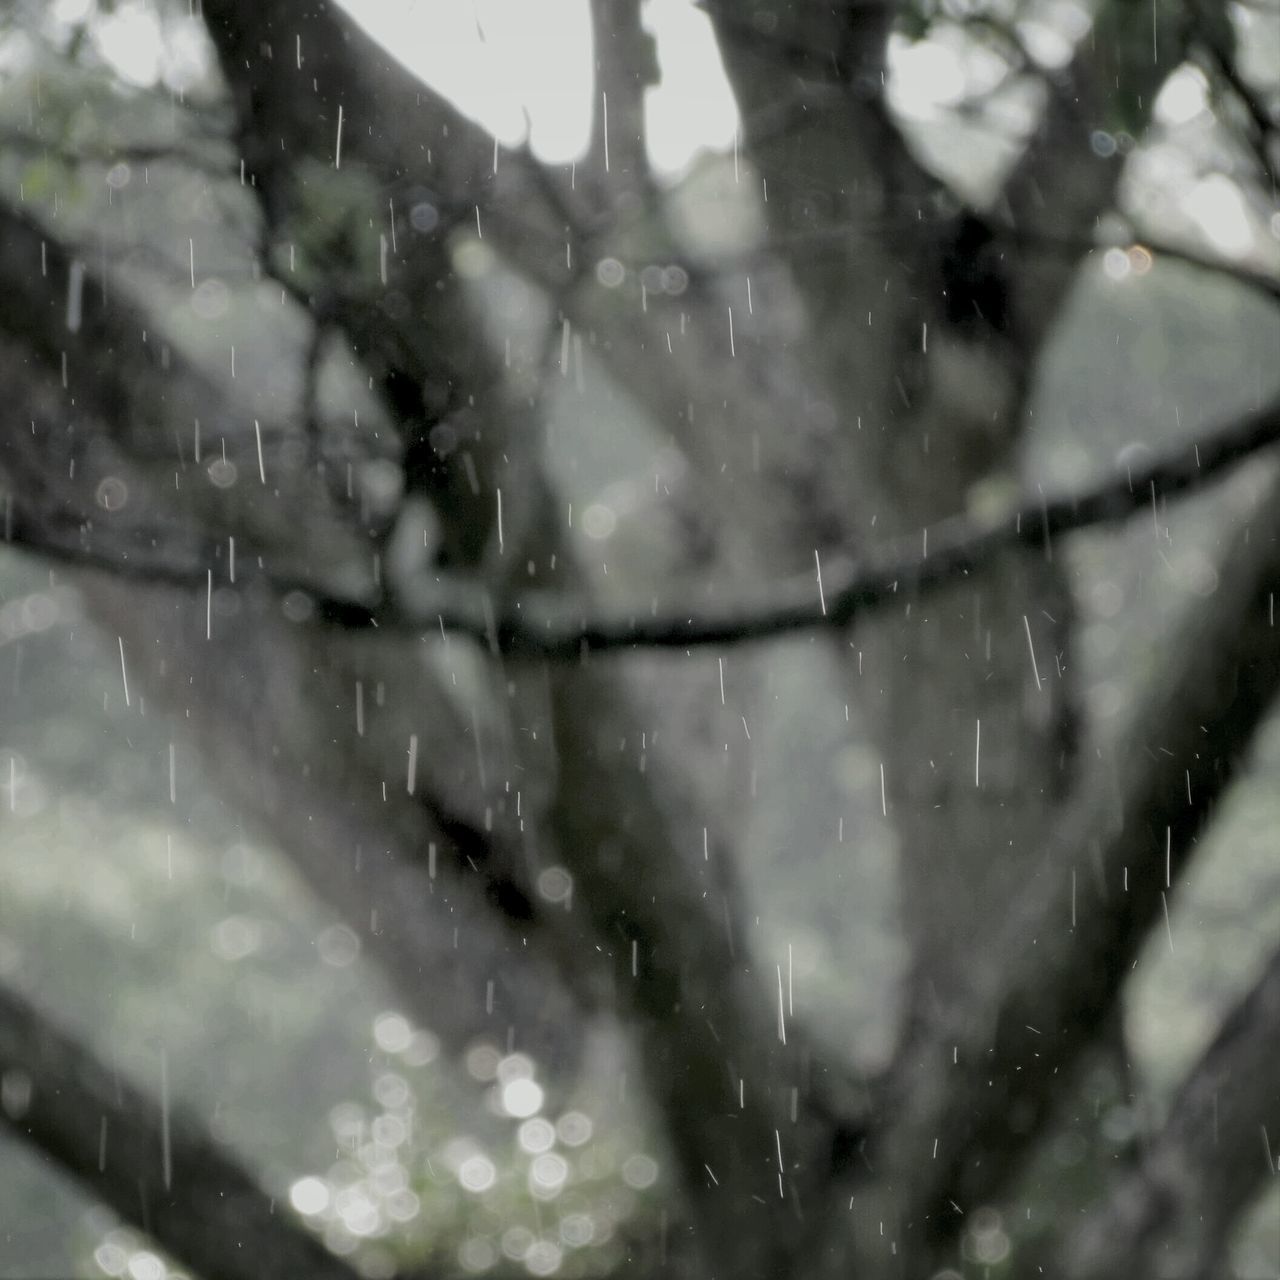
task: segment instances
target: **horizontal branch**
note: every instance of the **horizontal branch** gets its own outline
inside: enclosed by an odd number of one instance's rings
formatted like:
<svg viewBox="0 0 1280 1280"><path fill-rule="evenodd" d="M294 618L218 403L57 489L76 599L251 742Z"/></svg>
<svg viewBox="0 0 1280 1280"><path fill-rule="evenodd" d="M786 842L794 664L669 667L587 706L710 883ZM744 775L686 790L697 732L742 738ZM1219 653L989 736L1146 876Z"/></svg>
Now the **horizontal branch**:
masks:
<svg viewBox="0 0 1280 1280"><path fill-rule="evenodd" d="M1089 1215L1058 1243L1055 1265L1068 1280L1102 1280L1117 1275L1159 1275L1170 1280L1205 1280L1216 1273L1230 1228L1267 1179L1275 1176L1280 1132L1280 951L1273 954L1257 983L1225 1019L1215 1039L1186 1077L1162 1130L1145 1146L1135 1166L1123 1175Z"/></svg>
<svg viewBox="0 0 1280 1280"><path fill-rule="evenodd" d="M181 1108L166 1108L127 1082L69 1034L53 1026L35 1006L16 993L0 987L0 1072L8 1086L0 1120L80 1182L88 1191L201 1275L222 1280L356 1280L357 1273L291 1219L190 1113Z"/></svg>
<svg viewBox="0 0 1280 1280"><path fill-rule="evenodd" d="M1080 529L1119 522L1154 502L1195 491L1216 476L1280 440L1280 396L1260 408L1144 466L1130 468L1084 492L1029 500L999 521L982 525L965 516L949 519L923 530L910 548L898 542L860 560L834 559L810 574L773 583L760 599L722 608L700 602L674 612L592 617L556 592L531 592L498 604L489 590L470 581L438 577L404 583L395 599L378 603L317 595L312 583L269 576L275 590L307 592L325 622L349 628L436 629L470 635L495 651L567 660L589 651L641 648L683 648L769 639L803 630L844 626L897 595L930 590L972 572L997 554L1010 548L1048 545L1054 538ZM95 550L89 540L51 540L15 494L5 532L9 542L75 563L188 587L205 588L212 559L205 564L171 562L162 551Z"/></svg>

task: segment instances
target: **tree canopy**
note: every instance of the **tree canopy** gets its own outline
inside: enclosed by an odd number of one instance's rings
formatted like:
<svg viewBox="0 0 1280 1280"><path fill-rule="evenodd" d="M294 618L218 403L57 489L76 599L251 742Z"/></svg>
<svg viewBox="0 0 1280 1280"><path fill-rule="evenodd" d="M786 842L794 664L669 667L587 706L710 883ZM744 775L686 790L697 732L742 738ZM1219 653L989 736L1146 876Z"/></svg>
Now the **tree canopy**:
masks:
<svg viewBox="0 0 1280 1280"><path fill-rule="evenodd" d="M658 3L592 0L575 16L590 37L590 138L573 161L500 139L366 30L367 5L236 0L10 3L0 13L0 373L9 403L0 444L0 648L12 653L5 846L120 929L168 940L109 990L176 1006L194 953L276 959L236 980L245 1018L165 1031L122 1070L104 1012L61 1008L54 952L95 991L91 946L14 871L0 921L0 1115L14 1136L110 1211L91 1263L104 1275L237 1277L655 1276L790 1280L1051 1276L1250 1280L1260 1247L1250 1219L1280 1171L1280 944L1268 721L1280 680L1274 600L1279 584L1280 16L1270 2L669 3L705 36L738 113L733 143L671 171L654 164L652 95L670 72ZM312 1146L294 1136L293 1082L351 1069L355 955L387 992L373 1021L373 1105L339 1105ZM1201 1033L1151 1077L1135 992L1170 962L1204 986ZM225 1119L223 1087L191 1067L203 1046L280 1112L257 1136ZM1208 883L1235 885L1236 972L1219 982L1198 930ZM36 1257L0 1211L13 1276ZM121 29L155 49L144 72L118 54ZM186 936L219 892L227 908L206 942Z"/></svg>

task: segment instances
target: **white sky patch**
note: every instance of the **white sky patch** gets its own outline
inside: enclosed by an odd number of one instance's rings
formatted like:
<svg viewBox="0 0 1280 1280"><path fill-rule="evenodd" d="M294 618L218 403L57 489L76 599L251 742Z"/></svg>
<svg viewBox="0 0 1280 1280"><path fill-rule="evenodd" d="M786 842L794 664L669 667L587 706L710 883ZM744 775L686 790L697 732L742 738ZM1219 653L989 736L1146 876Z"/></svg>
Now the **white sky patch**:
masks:
<svg viewBox="0 0 1280 1280"><path fill-rule="evenodd" d="M964 97L967 85L964 63L958 51L937 41L912 42L895 35L890 37L888 51L890 74L890 92L895 106L907 114L927 114L937 107L957 104Z"/></svg>
<svg viewBox="0 0 1280 1280"><path fill-rule="evenodd" d="M1055 69L1063 68L1069 63L1074 51L1074 41L1069 35L1042 21L1029 20L1018 24L1017 32L1029 54L1043 67Z"/></svg>
<svg viewBox="0 0 1280 1280"><path fill-rule="evenodd" d="M69 25L82 21L88 17L93 5L93 0L54 0L49 7L51 19L55 22Z"/></svg>
<svg viewBox="0 0 1280 1280"><path fill-rule="evenodd" d="M1073 55L1076 44L1084 38L1092 26L1091 6L1069 3L1054 3L1046 6L1040 6L1035 14L1017 22L1017 32L1028 51L1043 67L1052 69L1065 67Z"/></svg>
<svg viewBox="0 0 1280 1280"><path fill-rule="evenodd" d="M661 83L649 92L646 101L646 127L649 158L656 171L677 174L689 165L701 149L729 151L740 123L737 107L722 64L710 20L687 0L649 0L644 11L644 23L655 39L661 72Z"/></svg>
<svg viewBox="0 0 1280 1280"><path fill-rule="evenodd" d="M1184 64L1169 77L1160 90L1154 104L1153 115L1158 122L1169 127L1177 127L1188 123L1208 108L1207 87L1203 74L1196 68Z"/></svg>
<svg viewBox="0 0 1280 1280"><path fill-rule="evenodd" d="M533 152L546 163L564 163L581 158L587 148L596 97L589 12L585 0L472 0L343 0L344 6L362 26L408 68L505 143L516 146L528 136ZM682 172L701 149L729 150L739 121L708 19L687 0L649 0L644 19L657 44L663 81L646 96L646 117L650 158L656 169L668 173Z"/></svg>
<svg viewBox="0 0 1280 1280"><path fill-rule="evenodd" d="M165 47L161 70L166 85L174 91L184 92L208 75L213 59L211 46L201 20L193 17L170 19L165 32Z"/></svg>
<svg viewBox="0 0 1280 1280"><path fill-rule="evenodd" d="M403 65L505 143L517 146L527 138L535 154L546 163L565 163L581 158L587 148L596 96L588 0L342 0L353 17ZM645 0L644 22L656 41L662 79L646 96L649 157L658 173L677 178L703 150L728 152L741 124L709 21L690 0ZM888 49L889 91L896 110L923 123L997 80L1003 68L995 53L942 27L933 38L917 42L891 36ZM139 0L122 0L113 13L99 15L92 25L93 38L102 55L127 83L147 87L162 79L174 89L184 88L205 72L209 46L193 20L162 26L153 8ZM1254 230L1240 192L1225 176L1214 174L1170 194L1219 252L1238 259L1254 248ZM1204 76L1184 65L1163 85L1155 106L1156 120L1172 128L1192 121L1209 107ZM1065 4L1055 9L1054 35L1071 40L1088 21L1083 11ZM55 23L70 23L89 11L87 0L54 0L49 13ZM5 50L12 62L17 53L11 40Z"/></svg>
<svg viewBox="0 0 1280 1280"><path fill-rule="evenodd" d="M137 3L125 3L118 6L114 13L103 15L93 28L93 38L102 55L125 81L140 87L153 86L160 76L165 53L164 35L156 12Z"/></svg>
<svg viewBox="0 0 1280 1280"><path fill-rule="evenodd" d="M1211 244L1227 257L1245 258L1254 247L1254 235L1244 200L1236 186L1224 175L1212 174L1197 183L1185 198L1184 205L1187 213L1201 229Z"/></svg>
<svg viewBox="0 0 1280 1280"><path fill-rule="evenodd" d="M530 142L539 158L552 163L571 161L585 150L589 136L592 77L590 24L586 0L540 0L536 5L520 0L345 0L344 6L370 34L409 69L506 144L517 145L527 137L526 118L531 125Z"/></svg>
<svg viewBox="0 0 1280 1280"><path fill-rule="evenodd" d="M214 56L203 22L197 16L169 15L163 23L154 7L136 0L121 3L113 12L94 12L92 0L57 0L48 8L48 28L57 39L66 39L76 23L89 18L91 37L98 52L122 80L135 87L151 88L161 81L174 92L184 92L208 76Z"/></svg>
<svg viewBox="0 0 1280 1280"><path fill-rule="evenodd" d="M971 96L989 93L1008 80L1008 64L993 47L983 41L973 39L954 26L942 24L927 38L916 42L896 34L890 36L886 53L889 98L895 110L904 117L923 122L933 121ZM1005 111L1018 110L1017 101L1005 93Z"/></svg>

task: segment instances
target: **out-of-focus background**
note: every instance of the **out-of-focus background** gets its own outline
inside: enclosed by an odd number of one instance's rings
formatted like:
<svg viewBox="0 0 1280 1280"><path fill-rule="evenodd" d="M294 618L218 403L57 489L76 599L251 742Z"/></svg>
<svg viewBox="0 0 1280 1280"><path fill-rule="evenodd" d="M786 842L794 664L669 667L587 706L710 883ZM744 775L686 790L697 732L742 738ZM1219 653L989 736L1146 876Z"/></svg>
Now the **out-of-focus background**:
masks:
<svg viewBox="0 0 1280 1280"><path fill-rule="evenodd" d="M1280 1276L1279 1078L1209 1063L1243 1120L1220 1213L1208 1162L1179 1106L1226 1014L1257 982L1280 938L1280 734L1263 696L1278 656L1225 624L1268 588L1275 460L1265 451L1187 497L1149 494L1130 518L996 558L936 593L761 641L543 658L495 626L527 599L533 616L741 615L864 552L1130 473L1275 399L1280 338L1280 214L1276 201L1280 13L1272 4L948 3L865 7L711 3L356 3L301 14L285 3L14 0L0 24L0 351L6 401L0 475L9 546L0 545L0 981L155 1105L163 1138L150 1178L111 1163L117 1131L103 1120L96 1155L41 1111L40 1046L0 1032L0 1277L230 1275L172 1213L170 1111L181 1111L276 1203L265 1221L307 1236L359 1275L711 1275L839 1274L950 1276L1090 1275L1091 1230L1120 1233L1144 1277ZM1045 1080L1005 1024L1006 974L1060 947L1044 968ZM1016 931L1024 903L1070 873L1072 908ZM1090 934L1078 921L1125 915L1130 873L1149 882L1146 905ZM951 1049L967 1036L977 1074L953 1086ZM1005 1099L994 1117L964 1095L994 1079ZM258 1275L288 1275L264 1227ZM1164 751L1175 785L1134 776ZM1168 1175L1176 1213L1141 1198ZM442 617L455 597L476 635Z"/></svg>

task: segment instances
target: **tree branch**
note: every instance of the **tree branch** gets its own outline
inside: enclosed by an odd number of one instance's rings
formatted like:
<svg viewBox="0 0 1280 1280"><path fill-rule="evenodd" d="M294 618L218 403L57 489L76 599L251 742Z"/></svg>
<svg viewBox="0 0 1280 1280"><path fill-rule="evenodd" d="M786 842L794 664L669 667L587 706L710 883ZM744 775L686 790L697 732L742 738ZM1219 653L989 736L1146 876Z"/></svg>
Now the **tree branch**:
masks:
<svg viewBox="0 0 1280 1280"><path fill-rule="evenodd" d="M242 560L268 555L277 568L322 563L334 586L369 580L367 550L352 523L305 470L285 461L290 443L302 443L302 432L293 421L269 420L265 428L183 349L148 335L153 319L132 298L124 281L103 277L29 214L0 200L0 330L13 336L33 374L51 372L40 407L3 439L0 460L11 473L14 489L55 521L79 521L87 538L101 537L118 547L165 532L167 549L181 546L183 556L196 556L236 535ZM202 423L205 437L224 440L229 464L225 475L207 472L211 458L196 468L188 444L195 423ZM175 496L156 505L169 519L157 522L139 497L143 492ZM76 429L81 408L99 430L97 436ZM39 421L59 397L63 402L50 424Z"/></svg>
<svg viewBox="0 0 1280 1280"><path fill-rule="evenodd" d="M1273 624L1275 583L1280 575L1280 484L1273 483L1234 535L1217 566L1219 581L1211 606L1195 609L1169 646L1169 655L1114 747L1102 752L1026 872L1025 889L1013 900L999 929L973 961L971 999L936 1013L936 1024L906 1036L891 1076L902 1123L914 1137L920 1186L916 1222L956 1201L967 1208L998 1195L1048 1114L1065 1076L1108 1016L1139 946L1157 924L1223 793L1241 771L1251 740L1280 690L1280 644ZM994 1058L1003 1065L996 1088L988 1064Z"/></svg>
<svg viewBox="0 0 1280 1280"><path fill-rule="evenodd" d="M1276 115L1261 93L1244 78L1237 64L1235 31L1229 13L1209 0L1200 0L1192 5L1191 34L1206 70L1223 85L1243 109L1246 116L1249 148L1270 196L1276 196L1277 170L1269 150L1277 127Z"/></svg>
<svg viewBox="0 0 1280 1280"><path fill-rule="evenodd" d="M1118 522L1154 501L1196 490L1207 480L1280 440L1280 403L1279 399L1140 469L1130 469L1084 493L1024 503L1013 514L983 528L967 517L954 517L922 531L911 547L897 541L859 561L836 560L803 577L774 584L758 605L721 610L705 605L659 616L587 620L533 594L496 609L483 594L461 608L425 581L407 584L385 622L454 626L502 650L568 659L587 651L643 646L684 648L770 638L801 629L844 626L898 594L918 593L954 581L986 563L999 552L1015 546L1040 546L1063 534L1095 525Z"/></svg>
<svg viewBox="0 0 1280 1280"><path fill-rule="evenodd" d="M726 896L708 901L703 867L685 854L666 804L617 747L637 735L634 715L615 683L569 667L553 673L507 667L500 690L520 717L512 727L508 790L528 787L521 822L531 857L547 848L576 874L575 911L543 923L562 945L556 956L567 977L608 975L627 1024L634 1023L652 1100L664 1115L705 1258L756 1262L757 1245L743 1238L721 1210L724 1198L738 1204L754 1193L789 1221L788 1207L775 1199L775 1127L789 1114L791 1067L802 1051L794 1039L785 1074L757 1032L772 1025L754 974L745 960L728 970L724 954L733 955L718 909L733 910ZM504 472L538 517L537 532L507 527L508 565L553 565L560 581L575 579L574 566L543 477L533 397L511 394L511 380L490 349L468 293L452 272L445 243L427 240L405 251L395 282L428 304L398 317L380 307L377 292L344 275L332 298L335 316L370 362L406 444L405 467L412 488L416 466L450 473L468 495L464 502L437 501L458 565L481 562L494 511L493 489ZM352 130L348 163L367 163L372 181L412 171L400 145L406 131L385 127L404 98L403 74L323 7L302 17L281 4L239 4L206 3L227 73L239 93L245 134L257 145L283 138L292 163L330 145L316 118L341 103ZM444 413L467 432L452 459L416 423L433 385L450 389ZM309 78L300 94L281 85L270 40L299 29ZM454 172L441 162L438 177L453 202L463 193L488 200L491 175ZM749 1106L736 1099L728 1066L758 1056ZM446 114L418 87L415 116L434 122ZM261 162L268 217L279 182L264 152ZM496 462L468 478L462 447ZM548 705L541 720L534 704L540 682ZM556 797L544 806L538 798L544 784ZM393 598L402 594L405 575L395 576Z"/></svg>
<svg viewBox="0 0 1280 1280"><path fill-rule="evenodd" d="M295 238L305 245L313 208L343 209L346 240L311 247L305 270L316 279L305 290L332 313L322 317L341 325L397 420L407 491L426 495L443 518L445 559L471 567L491 552L497 488L506 490L510 526L523 517L515 502L526 481L522 470L538 433L526 422L527 400L515 394L469 290L454 269L449 228L461 224L491 235L511 218L508 239L534 258L564 259L563 227L521 152L500 152L493 138L414 77L340 9L326 0L302 10L278 0L208 0L203 13L235 102L240 139L265 215L273 259ZM439 228L413 226L413 207L439 217Z"/></svg>
<svg viewBox="0 0 1280 1280"><path fill-rule="evenodd" d="M993 208L1027 236L1077 242L1090 234L1100 216L1113 204L1125 157L1112 135L1126 129L1136 137L1142 133L1161 82L1182 61L1178 6L1173 0L1158 0L1154 8L1134 5L1125 0L1104 0L1094 17L1092 30L1081 39L1071 62L1061 73L1047 73L1044 79L1048 100L1035 134L1006 178ZM1010 332L1023 350L1039 349L1075 276L1075 260L1021 260L1010 273Z"/></svg>
<svg viewBox="0 0 1280 1280"><path fill-rule="evenodd" d="M659 75L653 39L642 26L640 0L591 0L591 14L596 75L595 80L596 96L591 153L601 168L620 176L603 180L621 184L633 196L652 197L644 124L644 100L647 87L657 82Z"/></svg>
<svg viewBox="0 0 1280 1280"><path fill-rule="evenodd" d="M5 1078L7 1107L0 1109L0 1119L121 1216L155 1239L162 1247L201 1274L221 1280L356 1280L357 1271L329 1252L266 1193L190 1113L180 1107L165 1109L110 1069L71 1036L55 1027L33 1004L14 992L0 987L0 1075Z"/></svg>
<svg viewBox="0 0 1280 1280"><path fill-rule="evenodd" d="M652 210L584 243L575 202L557 198L557 183L526 155L501 151L494 173L494 140L399 66L333 4L316 5L304 14L278 0L211 0L204 9L242 112L244 144L272 221L282 229L307 186L290 175L299 157L327 166L333 159L338 105L344 106L343 167L363 166L372 184L407 191L419 182L459 225L473 225L478 207L485 238L526 276L554 294L600 252L631 262L678 263L684 255ZM647 314L641 312L638 269L623 288L609 291L592 280L565 300L566 317L578 333L611 332L615 339L592 350L662 430L673 430L709 480L702 496L728 515L741 508L747 482L760 494L752 509L799 535L771 541L764 563L795 568L818 546L832 546L838 502L818 489L840 490L837 468L814 469L805 452L817 432L777 434L777 422L805 423L811 396L803 377L771 347L771 359L725 363L725 299L718 290L690 288L678 297L649 296ZM475 315L474 301L456 278L444 235L414 233L400 221L384 289L373 261L349 291L339 321L383 388L407 447L405 464L412 484L424 483L447 526L445 559L460 567L474 565L489 548L498 486L509 503L527 487L524 464L514 451L535 438L523 397L502 394L502 369ZM743 431L761 442L759 474L741 474L727 491L722 463L741 443ZM396 315L385 305L388 287L406 299L431 297L433 306ZM431 428L444 420L457 442L445 457L431 445ZM747 342L750 322L738 311L739 342ZM759 572L759 545L740 575ZM565 259L566 233L572 244L572 266ZM470 453L478 493L464 461ZM304 68L294 68L299 40ZM364 210L378 223L382 210Z"/></svg>
<svg viewBox="0 0 1280 1280"><path fill-rule="evenodd" d="M1173 1103L1163 1128L1136 1153L1135 1164L1107 1189L1084 1221L1062 1233L1053 1255L1065 1280L1108 1280L1115 1275L1160 1276L1170 1280L1209 1280L1218 1274L1229 1230L1265 1182L1277 1175L1276 1156L1280 1141L1280 954L1274 953L1254 986L1224 1020L1214 1040L1188 1074Z"/></svg>
<svg viewBox="0 0 1280 1280"><path fill-rule="evenodd" d="M814 81L833 80L861 94L879 94L886 43L896 8L891 0L846 0L831 6L787 6L775 11L748 15L728 0L699 0L698 5L713 21L727 61L732 66L749 57L757 64L751 75L737 77L744 108L768 103L781 80L795 76Z"/></svg>
<svg viewBox="0 0 1280 1280"><path fill-rule="evenodd" d="M556 591L520 593L503 603L495 589L445 575L406 580L395 598L381 603L329 596L314 581L246 569L245 581L261 575L279 594L300 590L314 599L321 619L337 627L386 630L438 630L468 635L495 652L569 661L589 652L644 648L687 648L773 639L800 630L842 628L897 596L926 592L965 577L1002 551L1019 546L1038 547L1072 532L1121 522L1161 500L1189 494L1280 441L1280 399L1188 443L1081 493L1025 501L1001 520L982 524L967 516L948 519L857 560L834 559L813 574L776 582L755 601L725 607L706 600L660 613L593 616L589 601L572 602ZM149 539L159 550L95 550L81 539L47 537L45 520L28 513L23 499L11 494L6 539L34 552L146 580L197 588L204 583L209 554L177 558L165 551L163 535Z"/></svg>
<svg viewBox="0 0 1280 1280"><path fill-rule="evenodd" d="M395 984L406 1009L460 1052L479 1034L504 1038L513 1025L522 1044L550 1064L562 1055L576 1016L563 984L538 952L535 897L515 815L486 794L455 749L467 733L455 705L429 670L419 670L417 648L387 670L344 645L345 635L286 623L279 594L253 572L257 554L298 586L312 580L286 566L316 567L332 589L349 572L353 531L297 476L281 469L279 487L242 480L226 492L209 483L205 468L184 471L184 460L150 424L176 422L190 405L236 440L248 416L232 411L222 390L173 348L162 364L155 341L144 342L150 318L112 286L110 306L84 305L78 330L67 330L63 313L74 262L58 243L0 204L0 329L14 335L0 355L17 427L0 441L0 464L9 490L0 503L0 537L49 548L80 567L123 569L139 588L123 593L115 581L85 580L81 585L98 618L139 655L139 669L201 747L218 782L291 853L313 889L345 918ZM412 719L402 738L372 704L381 680ZM254 625L216 626L215 599L229 599ZM422 757L409 787L403 755L411 732L420 735ZM109 479L131 498L115 512L94 496ZM399 779L385 803L361 813L389 777ZM483 995L490 979L508 996L490 1009ZM231 571L228 539L239 539L239 570ZM266 439L295 430L267 422ZM66 353L69 387L61 388L62 354ZM358 717L368 686L367 725ZM169 558L156 575L139 571ZM84 294L97 282L85 269ZM264 733L264 707L275 706Z"/></svg>

